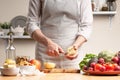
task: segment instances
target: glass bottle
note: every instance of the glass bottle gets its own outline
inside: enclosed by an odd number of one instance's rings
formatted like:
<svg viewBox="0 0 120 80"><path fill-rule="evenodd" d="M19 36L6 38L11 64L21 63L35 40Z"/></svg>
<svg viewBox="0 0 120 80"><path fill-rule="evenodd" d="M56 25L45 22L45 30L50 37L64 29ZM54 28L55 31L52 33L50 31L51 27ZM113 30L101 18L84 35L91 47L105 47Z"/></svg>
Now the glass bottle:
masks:
<svg viewBox="0 0 120 80"><path fill-rule="evenodd" d="M94 0L91 0L92 7L92 11L97 11L95 10L96 8L96 2L95 4Z"/></svg>
<svg viewBox="0 0 120 80"><path fill-rule="evenodd" d="M15 60L16 56L16 49L13 44L13 36L12 35L14 34L10 33L10 38L8 40L8 45L6 49L6 59L10 59Z"/></svg>
<svg viewBox="0 0 120 80"><path fill-rule="evenodd" d="M108 9L110 11L116 11L116 6L117 8L116 1L107 1Z"/></svg>

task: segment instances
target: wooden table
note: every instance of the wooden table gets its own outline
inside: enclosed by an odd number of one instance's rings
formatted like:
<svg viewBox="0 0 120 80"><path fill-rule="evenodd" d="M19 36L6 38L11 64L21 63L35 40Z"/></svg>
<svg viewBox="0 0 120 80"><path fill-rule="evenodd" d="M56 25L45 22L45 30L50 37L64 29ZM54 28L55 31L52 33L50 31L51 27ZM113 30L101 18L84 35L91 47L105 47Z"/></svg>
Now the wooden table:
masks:
<svg viewBox="0 0 120 80"><path fill-rule="evenodd" d="M85 75L78 73L47 73L46 75L41 77L39 76L21 76L23 77L19 76L9 76L11 77L7 76L0 76L0 80L120 80L120 76L97 76L89 75Z"/></svg>

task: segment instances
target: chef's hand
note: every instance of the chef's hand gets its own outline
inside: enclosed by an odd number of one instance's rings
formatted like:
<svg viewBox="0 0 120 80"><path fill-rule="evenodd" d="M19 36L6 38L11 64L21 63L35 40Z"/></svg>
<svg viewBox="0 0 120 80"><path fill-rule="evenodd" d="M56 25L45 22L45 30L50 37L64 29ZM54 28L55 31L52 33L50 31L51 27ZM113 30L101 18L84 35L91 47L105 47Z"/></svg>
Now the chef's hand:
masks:
<svg viewBox="0 0 120 80"><path fill-rule="evenodd" d="M64 53L63 49L57 44L53 42L50 42L47 46L47 53L49 56L53 56L56 57L63 53Z"/></svg>
<svg viewBox="0 0 120 80"><path fill-rule="evenodd" d="M63 49L57 44L55 43L50 39L42 33L40 29L35 30L32 34L32 38L40 43L41 43L47 47L47 54L50 56L59 56L60 53L64 53Z"/></svg>
<svg viewBox="0 0 120 80"><path fill-rule="evenodd" d="M71 46L67 49L66 56L65 54L66 58L67 58L71 60L75 59L76 57L77 59L78 54L77 47L75 46Z"/></svg>
<svg viewBox="0 0 120 80"><path fill-rule="evenodd" d="M86 38L83 36L82 35L77 36L76 40L75 40L75 42L73 43L72 47L68 48L68 51L67 51L68 54L66 56L68 59L72 60L75 59L78 56L78 51L77 51L79 47L81 47L83 43L85 43L87 41ZM69 51L70 51L70 52ZM70 54L69 54L70 53Z"/></svg>

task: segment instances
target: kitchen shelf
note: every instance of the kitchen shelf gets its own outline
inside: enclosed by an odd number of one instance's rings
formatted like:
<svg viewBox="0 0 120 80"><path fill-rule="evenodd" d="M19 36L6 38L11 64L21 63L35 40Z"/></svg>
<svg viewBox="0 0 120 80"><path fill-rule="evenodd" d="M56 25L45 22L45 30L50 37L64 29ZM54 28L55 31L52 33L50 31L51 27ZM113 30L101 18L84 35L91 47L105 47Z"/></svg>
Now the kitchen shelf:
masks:
<svg viewBox="0 0 120 80"><path fill-rule="evenodd" d="M13 36L13 38L18 39L31 39L31 37L29 36ZM5 39L9 38L9 36L0 36L0 39Z"/></svg>
<svg viewBox="0 0 120 80"><path fill-rule="evenodd" d="M113 16L118 12L114 11L99 11L97 12L93 12L93 15L108 15L109 17L109 15Z"/></svg>

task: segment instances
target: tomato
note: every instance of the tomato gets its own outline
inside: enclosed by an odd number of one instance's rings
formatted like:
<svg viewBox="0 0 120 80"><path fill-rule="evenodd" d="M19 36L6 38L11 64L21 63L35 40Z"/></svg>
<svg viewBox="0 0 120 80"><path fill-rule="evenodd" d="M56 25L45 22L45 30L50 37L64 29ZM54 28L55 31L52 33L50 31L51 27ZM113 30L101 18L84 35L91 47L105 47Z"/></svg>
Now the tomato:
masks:
<svg viewBox="0 0 120 80"><path fill-rule="evenodd" d="M115 68L117 66L119 65L116 63L113 64Z"/></svg>
<svg viewBox="0 0 120 80"><path fill-rule="evenodd" d="M101 71L102 65L98 63L96 63L94 67L94 70L97 71Z"/></svg>
<svg viewBox="0 0 120 80"><path fill-rule="evenodd" d="M107 71L114 71L114 65L110 63L109 64L105 64L106 70Z"/></svg>
<svg viewBox="0 0 120 80"><path fill-rule="evenodd" d="M96 63L94 62L93 61L90 65L90 67L94 68L94 67Z"/></svg>
<svg viewBox="0 0 120 80"><path fill-rule="evenodd" d="M118 64L114 63L113 66L114 64L114 71L120 71L120 66Z"/></svg>
<svg viewBox="0 0 120 80"><path fill-rule="evenodd" d="M89 67L88 69L89 71L93 71L94 70L93 67Z"/></svg>
<svg viewBox="0 0 120 80"><path fill-rule="evenodd" d="M112 60L114 63L118 63L119 62L119 58L116 56L117 57L113 57Z"/></svg>
<svg viewBox="0 0 120 80"><path fill-rule="evenodd" d="M35 59L31 59L33 60L30 60L30 63L34 65L35 65L36 69L40 70L41 68L41 62Z"/></svg>

